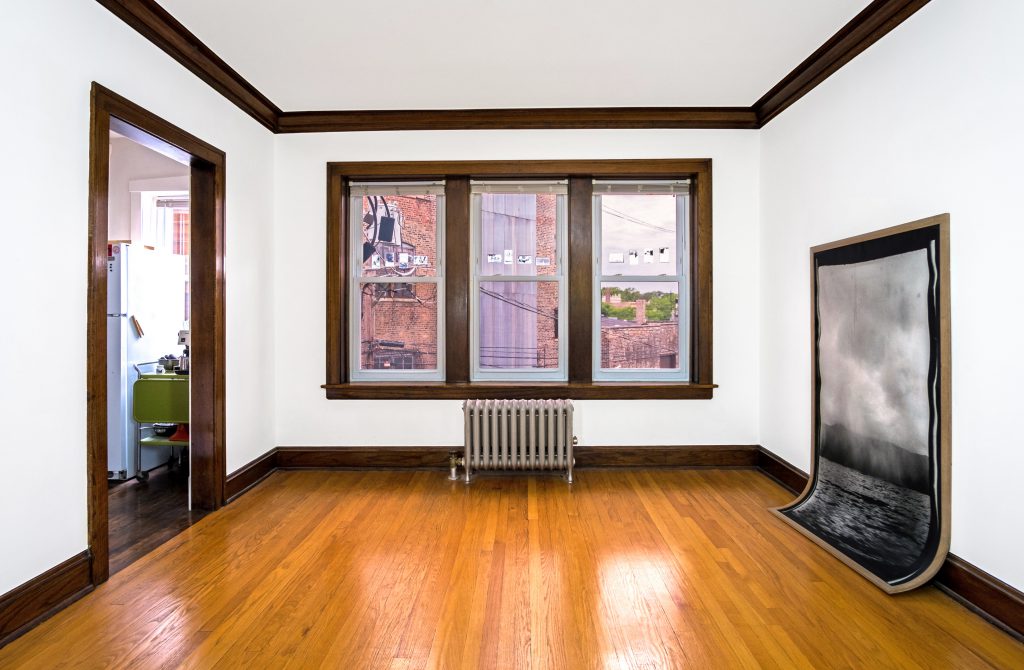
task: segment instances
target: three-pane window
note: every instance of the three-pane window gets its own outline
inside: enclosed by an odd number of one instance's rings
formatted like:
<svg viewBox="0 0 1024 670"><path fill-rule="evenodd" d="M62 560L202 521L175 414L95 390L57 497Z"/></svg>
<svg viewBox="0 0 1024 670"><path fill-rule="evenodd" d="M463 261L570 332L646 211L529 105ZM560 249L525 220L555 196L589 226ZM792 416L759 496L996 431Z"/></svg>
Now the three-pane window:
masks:
<svg viewBox="0 0 1024 670"><path fill-rule="evenodd" d="M328 164L327 394L329 398L509 398L712 398L711 161L704 158L612 161L473 161Z"/></svg>

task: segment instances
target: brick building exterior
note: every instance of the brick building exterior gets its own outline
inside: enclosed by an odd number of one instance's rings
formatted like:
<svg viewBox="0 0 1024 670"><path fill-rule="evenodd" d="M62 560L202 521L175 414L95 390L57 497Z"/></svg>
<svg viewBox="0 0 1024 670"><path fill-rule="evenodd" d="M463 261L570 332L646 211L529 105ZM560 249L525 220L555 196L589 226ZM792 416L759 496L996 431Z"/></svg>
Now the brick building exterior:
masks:
<svg viewBox="0 0 1024 670"><path fill-rule="evenodd" d="M554 368L558 366L558 321L560 317L558 310L558 295L557 282L540 285L537 297L537 310L555 317L538 319L537 339L539 344L537 367L546 368ZM551 258L551 266L536 266L537 275L552 275L559 271L564 272L565 268L556 268L557 212L556 195L537 195L536 200L536 217L537 241L536 258Z"/></svg>
<svg viewBox="0 0 1024 670"><path fill-rule="evenodd" d="M374 254L363 262L362 275L370 277L393 277L396 282L387 284L362 284L361 289L361 369L436 369L438 362L437 323L437 288L432 283L402 283L403 278L410 276L437 276L436 214L437 200L435 196L419 195L415 196L389 196L377 198L376 227L377 235L374 240L374 224L364 225L364 242L374 243ZM363 215L373 214L370 197L363 197ZM393 231L388 236L386 217L395 219ZM416 257L425 257L425 264L413 264L423 260Z"/></svg>
<svg viewBox="0 0 1024 670"><path fill-rule="evenodd" d="M623 301L618 294L603 293L601 301L620 309L625 308L634 310L634 318L630 320L612 317L601 317L601 367L605 369L633 369L676 368L679 364L679 326L677 314L667 321L647 321L647 300Z"/></svg>
<svg viewBox="0 0 1024 670"><path fill-rule="evenodd" d="M601 317L601 367L607 369L633 369L674 368L678 367L679 340L678 335L678 321L638 323L607 317Z"/></svg>

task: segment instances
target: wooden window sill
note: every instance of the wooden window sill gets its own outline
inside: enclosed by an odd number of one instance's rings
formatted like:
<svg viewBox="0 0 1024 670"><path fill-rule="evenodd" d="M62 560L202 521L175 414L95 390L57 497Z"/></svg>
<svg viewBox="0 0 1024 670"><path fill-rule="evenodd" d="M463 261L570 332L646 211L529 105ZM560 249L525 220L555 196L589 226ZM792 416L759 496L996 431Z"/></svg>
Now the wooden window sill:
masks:
<svg viewBox="0 0 1024 670"><path fill-rule="evenodd" d="M458 383L434 382L411 382L401 383L379 382L358 382L343 384L323 384L328 399L552 399L560 398L581 399L712 399L715 384L650 382L546 382L522 383L494 382Z"/></svg>

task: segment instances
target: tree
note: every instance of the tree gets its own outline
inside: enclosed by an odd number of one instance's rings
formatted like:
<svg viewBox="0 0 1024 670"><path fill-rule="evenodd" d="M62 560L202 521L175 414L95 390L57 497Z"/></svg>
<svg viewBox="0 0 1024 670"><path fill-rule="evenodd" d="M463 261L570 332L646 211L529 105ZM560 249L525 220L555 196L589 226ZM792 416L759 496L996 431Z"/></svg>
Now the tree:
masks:
<svg viewBox="0 0 1024 670"><path fill-rule="evenodd" d="M660 322L669 321L673 318L678 300L677 294L663 294L660 292L653 292L645 295L647 302L647 310L646 312L648 321L656 321Z"/></svg>
<svg viewBox="0 0 1024 670"><path fill-rule="evenodd" d="M601 303L601 314L603 316L632 321L636 316L636 311L634 307L617 307L607 303Z"/></svg>

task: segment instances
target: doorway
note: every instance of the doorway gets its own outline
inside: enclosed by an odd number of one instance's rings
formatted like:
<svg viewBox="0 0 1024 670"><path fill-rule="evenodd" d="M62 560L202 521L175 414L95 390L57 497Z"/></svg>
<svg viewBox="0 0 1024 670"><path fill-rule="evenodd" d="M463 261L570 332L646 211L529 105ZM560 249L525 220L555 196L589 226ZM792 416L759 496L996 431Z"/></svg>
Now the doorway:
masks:
<svg viewBox="0 0 1024 670"><path fill-rule="evenodd" d="M224 153L95 83L92 89L90 176L87 413L89 528L92 582L98 584L131 559L162 542L161 533L176 533L202 513L223 505L225 472L224 389ZM111 169L117 169L117 143L155 153L165 166L177 164L179 181L137 180L129 207L138 207L137 230L124 231L124 214L111 189ZM132 286L112 273L114 252L136 262L133 267L179 271L180 291L161 279L157 284L171 289L142 299L165 304L169 310L132 311L110 310L111 301ZM148 322L155 346L166 349L169 336L180 344L155 361L144 355L120 356L129 368L123 377L108 367L109 345L141 348ZM153 433L153 423L175 423L176 445ZM158 402L153 410L150 395L135 396L135 383L143 379L142 391L171 396L176 400ZM188 341L188 374L184 376L179 360ZM130 542L134 534L139 542L125 555L122 538ZM125 520L143 524L132 531L124 528ZM180 316L181 328L171 336L170 327ZM155 507L149 511L137 509L144 500ZM108 492L109 482L126 482ZM188 513L188 494L195 515Z"/></svg>

